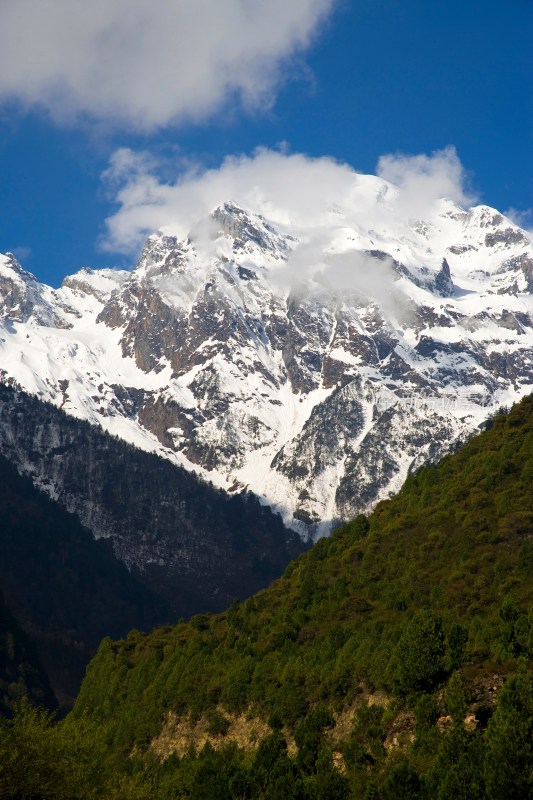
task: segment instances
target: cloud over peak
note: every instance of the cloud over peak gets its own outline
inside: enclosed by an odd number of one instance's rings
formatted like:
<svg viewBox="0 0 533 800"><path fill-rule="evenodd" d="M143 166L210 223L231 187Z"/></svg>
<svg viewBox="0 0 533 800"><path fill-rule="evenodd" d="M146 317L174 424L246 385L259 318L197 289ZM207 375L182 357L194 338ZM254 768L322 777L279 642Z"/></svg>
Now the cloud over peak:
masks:
<svg viewBox="0 0 533 800"><path fill-rule="evenodd" d="M464 169L453 147L427 155L382 157L378 164L378 176L360 175L349 165L328 157L314 158L298 153L293 154L261 148L249 155L227 157L217 169L191 169L183 171L175 181L159 179L157 165L150 155L123 148L115 152L103 177L118 207L115 213L106 220L106 234L102 244L105 250L132 254L138 249L146 235L161 228L184 237L195 224L218 206L230 200L245 208L260 213L273 223L311 229L330 224L365 226L396 226L399 220L431 214L435 202L444 197L464 206L475 200L465 188L467 181Z"/></svg>
<svg viewBox="0 0 533 800"><path fill-rule="evenodd" d="M0 3L0 100L16 100L24 106L44 106L58 122L71 121L82 115L150 131L170 123L206 119L235 95L247 106L270 104L281 77L281 70L289 58L309 45L318 24L329 12L336 0L148 0L5 0Z"/></svg>
<svg viewBox="0 0 533 800"><path fill-rule="evenodd" d="M389 154L380 157L377 167L377 175L396 186L401 191L403 211L413 216L422 215L429 204L436 198L448 198L462 205L469 205L477 198L469 188L468 176L453 146L449 146L441 150L434 151L431 155L423 154L411 155L401 154Z"/></svg>

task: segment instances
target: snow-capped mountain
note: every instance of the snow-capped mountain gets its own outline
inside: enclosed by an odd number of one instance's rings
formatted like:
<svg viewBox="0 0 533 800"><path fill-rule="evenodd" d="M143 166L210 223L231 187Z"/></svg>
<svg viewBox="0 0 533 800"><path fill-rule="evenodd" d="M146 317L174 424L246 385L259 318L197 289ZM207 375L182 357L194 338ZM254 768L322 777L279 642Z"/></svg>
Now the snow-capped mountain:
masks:
<svg viewBox="0 0 533 800"><path fill-rule="evenodd" d="M128 441L186 466L233 493L247 488L283 513L285 521L313 537L327 531L333 522L365 510L400 487L409 471L450 451L497 408L533 391L533 248L530 236L498 212L484 205L465 210L448 200L441 200L420 219L400 214L395 203L396 188L379 178L356 176L351 205L327 209L320 224L306 227L227 203L199 222L184 240L168 229L149 236L135 271L83 270L67 278L58 291L41 284L9 255L0 257L0 375L3 382L12 383Z"/></svg>

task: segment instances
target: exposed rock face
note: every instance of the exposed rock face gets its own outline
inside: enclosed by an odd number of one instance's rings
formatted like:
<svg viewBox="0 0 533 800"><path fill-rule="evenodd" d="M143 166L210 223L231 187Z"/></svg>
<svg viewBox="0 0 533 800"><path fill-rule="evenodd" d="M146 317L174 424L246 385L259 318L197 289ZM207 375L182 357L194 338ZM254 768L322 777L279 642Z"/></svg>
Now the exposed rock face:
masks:
<svg viewBox="0 0 533 800"><path fill-rule="evenodd" d="M61 296L53 290L40 284L32 274L25 271L12 254L8 253L0 258L0 323L7 325L15 323L24 323L33 322L39 325L62 327L70 327L70 324L62 314L76 316L76 312L62 301Z"/></svg>
<svg viewBox="0 0 533 800"><path fill-rule="evenodd" d="M507 405L533 389L533 250L528 235L496 211L483 205L466 211L445 200L423 220L400 220L391 215L390 230L380 223L388 193L378 193L374 228L338 211L325 218L319 231L277 223L228 202L184 239L165 231L148 238L135 272L84 271L67 279L56 293L4 259L1 274L25 285L18 300L4 293L0 361L3 378L59 405L68 413L100 424L104 429L209 478L227 491L252 490L305 536L325 533L335 521L369 509L380 499L395 491L412 469L451 450L501 404ZM49 308L48 317L24 307L24 292L32 294L32 308ZM358 178L365 192L365 175Z"/></svg>
<svg viewBox="0 0 533 800"><path fill-rule="evenodd" d="M454 287L448 262L444 257L442 264L441 269L435 278L435 290L444 297L452 297L454 292Z"/></svg>

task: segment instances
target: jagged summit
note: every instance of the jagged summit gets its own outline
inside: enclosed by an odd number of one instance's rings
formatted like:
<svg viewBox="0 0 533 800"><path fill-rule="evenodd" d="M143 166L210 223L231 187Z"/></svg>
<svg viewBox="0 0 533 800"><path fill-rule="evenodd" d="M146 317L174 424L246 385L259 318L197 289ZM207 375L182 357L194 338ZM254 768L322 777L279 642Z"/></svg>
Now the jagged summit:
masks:
<svg viewBox="0 0 533 800"><path fill-rule="evenodd" d="M290 243L294 241L293 236L283 235L262 216L258 214L254 214L242 208L231 200L218 207L212 212L211 216L218 229L213 238L218 238L217 234L228 237L233 240L233 248L238 251L253 252L253 247L257 248L264 254L270 255L277 259L282 259L288 252L290 248Z"/></svg>
<svg viewBox="0 0 533 800"><path fill-rule="evenodd" d="M0 261L0 304L3 326L0 338L1 380L16 384L125 439L199 472L232 493L247 488L282 512L286 521L312 537L328 530L334 521L367 509L399 487L408 471L451 450L493 411L533 390L533 248L528 234L487 205L464 210L448 199L440 201L421 219L400 214L394 188L383 180L358 175L348 202L327 208L319 219L291 222L278 212L243 208L231 200L217 207L184 236L169 227L148 237L135 271L84 270L66 279L57 292L41 284L6 256Z"/></svg>

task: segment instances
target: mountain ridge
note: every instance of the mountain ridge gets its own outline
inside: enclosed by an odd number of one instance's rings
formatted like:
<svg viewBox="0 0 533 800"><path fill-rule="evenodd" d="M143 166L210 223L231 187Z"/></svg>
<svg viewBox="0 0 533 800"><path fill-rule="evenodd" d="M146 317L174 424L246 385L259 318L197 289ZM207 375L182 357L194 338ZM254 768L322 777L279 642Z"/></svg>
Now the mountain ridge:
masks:
<svg viewBox="0 0 533 800"><path fill-rule="evenodd" d="M4 328L1 338L2 380L31 392L133 443L194 471L231 493L248 489L276 510L305 539L320 536L338 521L372 508L380 499L397 491L409 472L444 455L466 439L498 406L510 404L533 389L533 248L527 233L487 205L464 210L446 199L427 211L425 219L403 218L396 207L394 186L358 175L352 206L331 208L316 225L295 224L225 203L181 238L169 229L149 236L135 271L85 270L67 278L59 291L40 285L11 258L3 257L0 273Z"/></svg>
<svg viewBox="0 0 533 800"><path fill-rule="evenodd" d="M166 620L222 608L236 597L242 597L279 575L291 558L306 547L297 535L283 526L280 518L250 495L229 496L180 467L110 436L94 425L74 418L34 397L0 384L0 454L66 511L74 515L96 540L104 541L137 581L162 601Z"/></svg>

